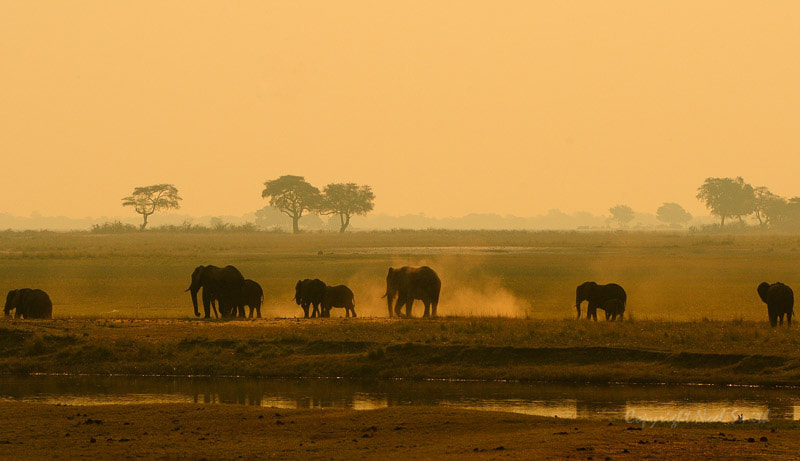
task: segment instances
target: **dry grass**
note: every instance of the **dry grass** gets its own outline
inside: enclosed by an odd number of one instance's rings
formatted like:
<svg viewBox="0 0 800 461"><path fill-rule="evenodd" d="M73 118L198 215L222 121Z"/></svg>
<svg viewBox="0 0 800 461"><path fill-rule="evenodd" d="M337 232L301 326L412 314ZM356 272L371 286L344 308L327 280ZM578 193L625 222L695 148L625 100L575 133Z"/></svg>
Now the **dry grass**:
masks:
<svg viewBox="0 0 800 461"><path fill-rule="evenodd" d="M795 262L800 252L800 237L792 235L701 236L669 233L487 232L401 231L344 234L315 233L298 235L267 233L233 234L197 234L155 233L112 235L42 232L0 233L0 277L5 289L30 286L47 290L53 300L56 317L155 318L176 318L192 316L191 302L185 292L192 269L198 264L235 265L248 277L260 282L265 290L265 314L271 317L299 316L301 310L291 302L295 280L315 276L334 284L345 283L354 288L359 315L385 316L387 311L382 299L386 269L391 265L428 264L438 270L444 282L440 312L446 315L507 316L560 320L574 315L574 287L582 281L619 282L629 293L628 313L638 320L723 320L766 321L766 309L755 294L755 286L762 281L781 281L798 287Z"/></svg>
<svg viewBox="0 0 800 461"><path fill-rule="evenodd" d="M764 322L594 322L570 320L550 321L498 318L443 318L436 321L372 319L307 320L297 319L221 322L217 321L80 319L43 321L7 321L0 324L0 373L145 374L275 377L311 377L324 376L400 378L503 379L563 382L645 382L794 385L800 378L800 338L793 329L772 329Z"/></svg>

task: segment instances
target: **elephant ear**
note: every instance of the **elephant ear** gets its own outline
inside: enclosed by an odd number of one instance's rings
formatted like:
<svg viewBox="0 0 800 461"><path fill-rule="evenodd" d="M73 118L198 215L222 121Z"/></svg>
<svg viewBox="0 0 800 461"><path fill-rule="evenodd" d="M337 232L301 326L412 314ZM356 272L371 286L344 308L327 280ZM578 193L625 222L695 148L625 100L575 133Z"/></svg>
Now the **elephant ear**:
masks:
<svg viewBox="0 0 800 461"><path fill-rule="evenodd" d="M765 282L763 282L757 286L757 291L762 301L766 303L767 301L767 295L770 287L769 283Z"/></svg>
<svg viewBox="0 0 800 461"><path fill-rule="evenodd" d="M10 290L7 295L6 299L6 303L5 306L8 307L12 305L12 302L18 290Z"/></svg>
<svg viewBox="0 0 800 461"><path fill-rule="evenodd" d="M15 308L14 301L17 294L18 290L10 290L7 295L6 302L4 308L4 314L8 314L10 310Z"/></svg>
<svg viewBox="0 0 800 461"><path fill-rule="evenodd" d="M24 309L25 298L27 297L29 290L25 289L16 290L11 302L12 308L16 308L16 315L19 315L23 313Z"/></svg>

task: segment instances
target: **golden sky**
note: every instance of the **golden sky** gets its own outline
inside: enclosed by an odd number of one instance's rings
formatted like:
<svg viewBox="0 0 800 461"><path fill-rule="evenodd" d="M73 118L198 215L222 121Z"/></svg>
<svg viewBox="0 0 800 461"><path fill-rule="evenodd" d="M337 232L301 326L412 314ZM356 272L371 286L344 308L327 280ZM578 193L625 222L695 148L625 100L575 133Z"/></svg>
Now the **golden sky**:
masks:
<svg viewBox="0 0 800 461"><path fill-rule="evenodd" d="M137 186L164 182L175 183L184 199L182 211L191 214L242 214L264 206L263 181L287 174L303 175L320 188L331 182L355 182L374 186L377 213L420 213L443 217L484 212L530 216L555 208L604 214L611 205L628 204L638 211L653 212L663 201L677 201L696 214L705 214L694 194L707 176L738 176L785 196L800 195L800 1L463 1L84 1L0 1L0 212L72 216L127 215L119 200Z"/></svg>

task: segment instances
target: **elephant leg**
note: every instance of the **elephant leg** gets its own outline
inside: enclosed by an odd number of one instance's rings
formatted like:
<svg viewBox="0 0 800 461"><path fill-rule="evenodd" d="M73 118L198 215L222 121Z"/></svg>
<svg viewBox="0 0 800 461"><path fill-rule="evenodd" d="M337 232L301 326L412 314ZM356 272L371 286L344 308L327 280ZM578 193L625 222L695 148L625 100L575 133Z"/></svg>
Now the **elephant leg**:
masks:
<svg viewBox="0 0 800 461"><path fill-rule="evenodd" d="M776 327L777 325L777 315L770 313L769 317L770 323L772 327Z"/></svg>
<svg viewBox="0 0 800 461"><path fill-rule="evenodd" d="M791 321L793 313L792 312L788 312L786 313L787 319L787 326L791 326Z"/></svg>
<svg viewBox="0 0 800 461"><path fill-rule="evenodd" d="M204 287L202 297L204 312L204 318L208 319L209 317L210 319L210 305L214 302L211 298L210 294L206 294L206 290ZM216 312L216 306L215 309L215 314Z"/></svg>
<svg viewBox="0 0 800 461"><path fill-rule="evenodd" d="M423 303L425 307L424 311L423 318L429 318L430 316L430 301L426 299L423 299Z"/></svg>
<svg viewBox="0 0 800 461"><path fill-rule="evenodd" d="M610 314L607 309L605 312L604 310L605 320L607 321L611 320L610 319L611 314Z"/></svg>
<svg viewBox="0 0 800 461"><path fill-rule="evenodd" d="M400 297L398 297L395 306L395 314L399 317L403 317L401 310L403 305L407 302L406 301Z"/></svg>
<svg viewBox="0 0 800 461"><path fill-rule="evenodd" d="M241 319L247 318L245 314L246 314L244 304L239 304L238 307L239 313L239 317L243 318ZM252 307L251 309L251 317L252 315Z"/></svg>
<svg viewBox="0 0 800 461"><path fill-rule="evenodd" d="M414 300L413 298L409 298L406 302L406 317L408 318L412 318L412 307Z"/></svg>
<svg viewBox="0 0 800 461"><path fill-rule="evenodd" d="M352 317L355 318L357 317L356 312L354 308L355 307L351 307L350 309L352 313Z"/></svg>

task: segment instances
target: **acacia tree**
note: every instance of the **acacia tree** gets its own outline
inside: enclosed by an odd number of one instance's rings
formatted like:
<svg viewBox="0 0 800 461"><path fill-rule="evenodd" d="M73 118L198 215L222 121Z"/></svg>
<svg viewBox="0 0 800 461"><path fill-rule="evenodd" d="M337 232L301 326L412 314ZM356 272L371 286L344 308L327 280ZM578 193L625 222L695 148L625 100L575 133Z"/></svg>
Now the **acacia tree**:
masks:
<svg viewBox="0 0 800 461"><path fill-rule="evenodd" d="M736 178L707 178L703 184L698 189L697 199L703 202L712 214L721 217L721 227L723 226L727 217L737 217L741 223L742 217L754 212L755 206L755 196L753 187L745 182L741 176Z"/></svg>
<svg viewBox="0 0 800 461"><path fill-rule="evenodd" d="M154 185L141 187L136 187L130 196L123 198L123 206L132 206L137 213L143 215L143 222L140 229L144 230L148 223L148 217L159 210L174 209L179 209L182 198L178 196L178 189L171 184L158 184Z"/></svg>
<svg viewBox="0 0 800 461"><path fill-rule="evenodd" d="M684 225L692 219L692 215L685 210L680 204L670 202L672 203L664 203L657 209L656 216L658 220L669 225L675 225L679 226Z"/></svg>
<svg viewBox="0 0 800 461"><path fill-rule="evenodd" d="M631 207L624 205L618 205L609 209L613 220L617 221L622 228L635 218L635 214Z"/></svg>
<svg viewBox="0 0 800 461"><path fill-rule="evenodd" d="M302 176L285 175L275 179L264 183L265 187L262 193L262 198L269 198L270 205L276 208L291 218L293 226L293 233L299 233L299 229L298 222L305 212L315 210L319 208L321 201L321 195L319 189L308 183Z"/></svg>
<svg viewBox="0 0 800 461"><path fill-rule="evenodd" d="M773 193L765 186L762 186L754 188L754 216L761 227L766 227L771 224L773 220L779 220L782 212L786 203L785 199Z"/></svg>
<svg viewBox="0 0 800 461"><path fill-rule="evenodd" d="M364 215L373 210L374 204L374 195L370 186L366 185L359 186L354 183L333 183L325 186L322 203L319 210L321 214L332 215L338 215L340 219L340 233L344 233L350 222L351 216L356 215Z"/></svg>

